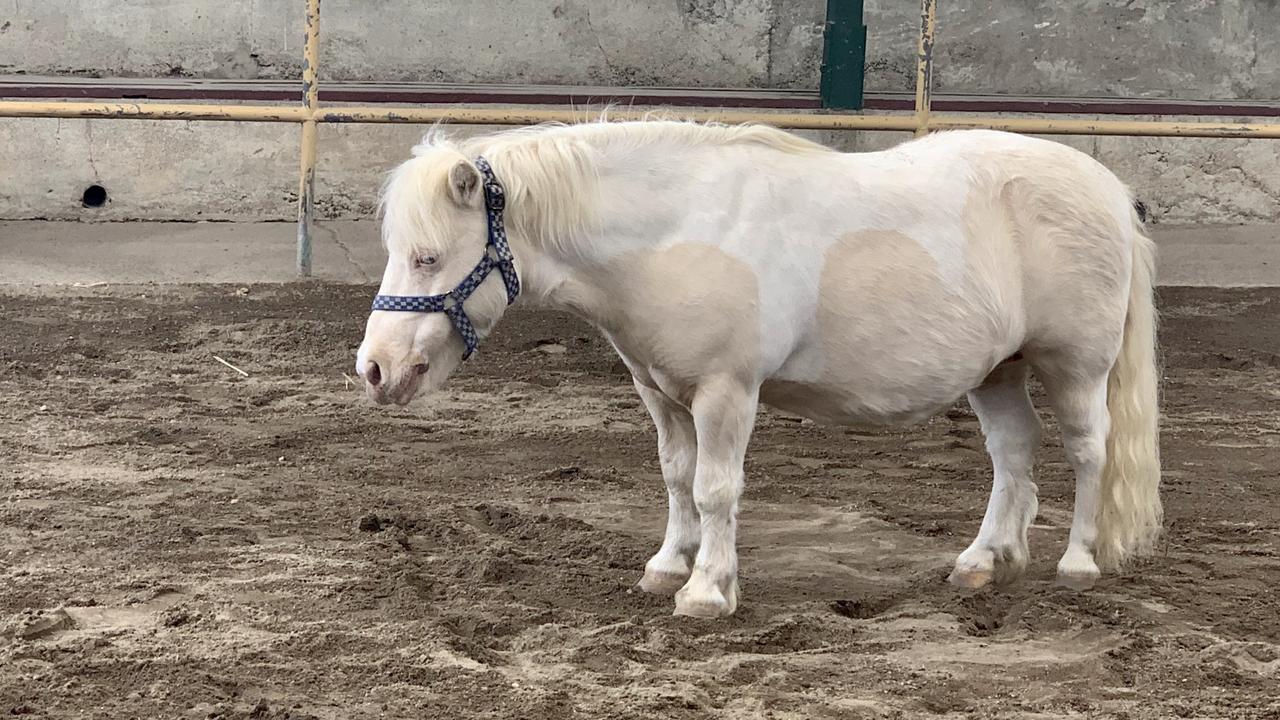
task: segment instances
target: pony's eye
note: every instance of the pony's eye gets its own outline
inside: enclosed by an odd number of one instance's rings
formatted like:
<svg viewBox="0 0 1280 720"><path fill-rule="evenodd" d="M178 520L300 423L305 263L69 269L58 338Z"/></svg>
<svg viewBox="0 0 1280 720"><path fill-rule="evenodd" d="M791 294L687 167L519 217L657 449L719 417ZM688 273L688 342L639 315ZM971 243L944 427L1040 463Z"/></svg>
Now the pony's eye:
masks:
<svg viewBox="0 0 1280 720"><path fill-rule="evenodd" d="M437 263L437 257L430 255L420 255L414 258L414 267L419 268L432 266Z"/></svg>

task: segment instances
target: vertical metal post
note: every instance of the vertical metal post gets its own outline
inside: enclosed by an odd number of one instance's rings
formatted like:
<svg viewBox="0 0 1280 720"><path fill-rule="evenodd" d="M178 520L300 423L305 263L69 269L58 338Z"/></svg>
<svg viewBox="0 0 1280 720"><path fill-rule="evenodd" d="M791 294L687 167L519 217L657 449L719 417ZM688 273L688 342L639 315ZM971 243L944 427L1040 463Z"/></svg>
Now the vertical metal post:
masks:
<svg viewBox="0 0 1280 720"><path fill-rule="evenodd" d="M933 53L936 24L936 0L922 0L921 25L918 46L915 110L916 129L914 134L918 137L927 134L930 117Z"/></svg>
<svg viewBox="0 0 1280 720"><path fill-rule="evenodd" d="M308 115L302 124L300 151L300 179L298 199L297 255L296 260L298 276L310 277L312 267L312 230L317 138L318 83L320 0L307 0L305 19L305 41L303 67L303 102Z"/></svg>
<svg viewBox="0 0 1280 720"><path fill-rule="evenodd" d="M863 20L863 0L827 0L827 12L824 33L823 59L821 68L820 93L823 108L845 110L863 108L863 96L866 46L866 26Z"/></svg>

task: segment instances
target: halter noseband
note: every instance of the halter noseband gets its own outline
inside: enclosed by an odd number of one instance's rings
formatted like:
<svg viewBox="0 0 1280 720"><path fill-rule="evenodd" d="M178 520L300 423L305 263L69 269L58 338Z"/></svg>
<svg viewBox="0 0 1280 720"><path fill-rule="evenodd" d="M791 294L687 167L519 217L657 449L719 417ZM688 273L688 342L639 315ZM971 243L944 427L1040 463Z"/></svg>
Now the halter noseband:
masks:
<svg viewBox="0 0 1280 720"><path fill-rule="evenodd" d="M446 314L463 339L466 347L463 359L468 359L478 347L479 337L464 308L465 301L472 295L495 268L499 271L505 286L509 305L514 302L520 291L520 282L516 272L504 225L505 194L490 165L483 157L476 157L475 164L482 176L487 218L488 237L485 254L464 280L448 293L428 296L410 296L376 295L371 310L378 311L421 312L428 313L442 312Z"/></svg>

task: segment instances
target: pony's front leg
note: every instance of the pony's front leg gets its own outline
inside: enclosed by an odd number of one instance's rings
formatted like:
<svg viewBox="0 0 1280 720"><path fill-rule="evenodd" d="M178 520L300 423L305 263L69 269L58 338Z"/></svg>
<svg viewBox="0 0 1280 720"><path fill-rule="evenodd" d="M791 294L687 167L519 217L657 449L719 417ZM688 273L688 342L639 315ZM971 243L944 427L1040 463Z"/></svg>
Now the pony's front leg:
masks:
<svg viewBox="0 0 1280 720"><path fill-rule="evenodd" d="M758 390L728 379L699 385L691 407L697 437L697 461L693 486L693 493L701 524L701 542L690 579L676 595L675 614L701 617L718 617L733 614L737 605L737 588L736 519L739 499L743 486L743 465L758 403Z"/></svg>
<svg viewBox="0 0 1280 720"><path fill-rule="evenodd" d="M648 561L638 587L645 592L670 595L683 586L691 574L700 538L699 524L693 497L693 486L697 447L694 423L689 411L660 392L636 382L637 391L651 415L657 429L659 458L668 493L669 511L664 540L660 550Z"/></svg>

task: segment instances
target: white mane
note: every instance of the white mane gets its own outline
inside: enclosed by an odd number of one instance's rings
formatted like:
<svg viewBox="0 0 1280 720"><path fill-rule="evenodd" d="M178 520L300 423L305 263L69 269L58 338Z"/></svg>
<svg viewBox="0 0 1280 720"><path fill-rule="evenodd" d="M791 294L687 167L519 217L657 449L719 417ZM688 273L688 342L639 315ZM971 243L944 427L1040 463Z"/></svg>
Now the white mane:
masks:
<svg viewBox="0 0 1280 720"><path fill-rule="evenodd" d="M460 158L486 157L507 193L508 223L530 242L567 251L596 225L595 210L601 158L606 153L632 151L649 146L684 147L753 144L789 154L833 153L830 148L769 126L751 124L730 126L670 120L615 122L603 121L580 124L546 124L508 130L456 141L446 136L441 126L435 126L413 151L414 157L393 172L382 198L391 226L414 228L413 238L440 238L447 230L431 220L430 206L445 199L447 171Z"/></svg>

